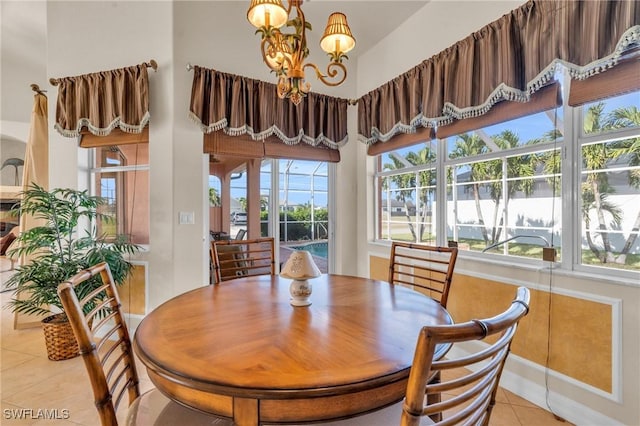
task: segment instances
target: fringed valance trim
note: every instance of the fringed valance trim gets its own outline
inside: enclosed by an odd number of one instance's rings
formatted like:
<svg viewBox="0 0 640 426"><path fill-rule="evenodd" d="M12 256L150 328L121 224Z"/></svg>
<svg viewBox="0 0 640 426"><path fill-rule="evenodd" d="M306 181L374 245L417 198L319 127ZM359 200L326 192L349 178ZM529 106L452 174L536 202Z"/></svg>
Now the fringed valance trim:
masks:
<svg viewBox="0 0 640 426"><path fill-rule="evenodd" d="M488 113L495 105L503 101L528 103L532 95L557 80L559 70L574 79L583 80L616 66L627 51L640 45L640 26L637 21L639 5L613 1L604 8L595 2L581 2L565 1L549 2L529 0L526 4L481 29L468 38L460 41L393 80L402 82L402 89L395 89L390 82L360 97L358 140L368 145L388 141L398 134L415 132L418 126L437 127L449 124L456 120L476 118ZM492 53L483 58L482 53L498 43L503 48L498 50L505 62L511 64L512 74L503 68L493 66L497 57ZM432 73L446 69L475 73L470 75L456 75L454 87L446 74L443 81L433 78ZM579 37L599 33L605 29L610 32L608 41L595 44ZM477 76L479 65L485 76L495 72L501 73L503 82L494 87L491 78L483 80ZM481 56L471 64L456 56L468 51ZM544 40L531 36L545 26L555 30L545 34ZM530 35L525 39L508 37L509 32ZM409 97L403 90L409 87L414 91ZM410 121L407 115L416 114L416 108L418 112ZM421 96L421 102L417 103L415 96ZM426 117L440 113L440 117ZM385 123L394 123L389 129ZM567 44L569 39L574 40L573 44ZM459 83L468 83L462 88Z"/></svg>
<svg viewBox="0 0 640 426"><path fill-rule="evenodd" d="M75 129L64 129L59 123L55 123L54 127L62 136L70 138L77 138L81 136L82 128L86 127L90 133L96 136L108 136L116 127L126 133L138 134L142 132L149 122L150 116L149 112L146 112L141 121L140 124L130 124L122 122L120 117L118 117L111 122L107 127L103 128L95 127L88 118L81 118L77 121L77 125Z"/></svg>
<svg viewBox="0 0 640 426"><path fill-rule="evenodd" d="M197 124L202 132L206 134L211 133L215 131L223 130L227 125L227 121L226 117L216 122L209 125L205 125L198 116L194 113L190 111L188 116L193 122Z"/></svg>
<svg viewBox="0 0 640 426"><path fill-rule="evenodd" d="M335 142L330 140L322 134L315 138L305 135L304 130L300 129L298 133L295 137L287 137L285 133L275 125L264 131L260 132L255 132L250 126L246 125L239 128L230 128L226 127L222 129L224 133L230 136L241 136L246 134L254 140L258 141L262 141L272 136L275 136L287 145L296 145L302 142L315 147L320 145L324 145L332 149L337 149L348 142L348 137L345 137L343 140Z"/></svg>
<svg viewBox="0 0 640 426"><path fill-rule="evenodd" d="M568 68L570 77L579 80L583 80L595 75L615 66L624 53L635 45L640 45L640 25L635 25L627 30L623 35L617 44L614 52L607 56L592 62L582 67L562 61L563 65Z"/></svg>
<svg viewBox="0 0 640 426"><path fill-rule="evenodd" d="M486 101L480 105L466 108L458 108L454 105L448 102L444 104L443 110L445 117L449 117L457 120L476 117L486 114L495 104L504 100L509 101L525 102L529 101L530 97L529 93L513 88L509 87L503 83L501 84L494 90Z"/></svg>
<svg viewBox="0 0 640 426"><path fill-rule="evenodd" d="M388 141L400 134L409 134L416 133L419 128L436 128L450 123L454 120L450 117L443 116L431 118L425 117L420 114L411 120L410 124L406 125L402 123L396 123L390 132L383 135L377 127L372 127L372 136L369 138L364 137L362 134L358 134L358 140L367 145L371 145L377 142L383 143Z"/></svg>
<svg viewBox="0 0 640 426"><path fill-rule="evenodd" d="M302 105L296 106L285 99L280 99L275 84L205 68L198 66L193 66L194 73L189 111L189 116L205 134L221 130L230 136L248 135L252 140L265 140L273 135L288 145L296 145L302 142L313 147L324 146L334 150L348 143L346 116L348 100L310 92Z"/></svg>
<svg viewBox="0 0 640 426"><path fill-rule="evenodd" d="M336 142L332 141L322 134L315 138L310 137L304 134L304 130L300 129L298 134L294 137L288 137L276 125L262 132L255 132L250 126L246 125L239 128L233 128L227 127L228 123L226 118L207 126L202 123L195 113L189 112L189 118L197 124L202 132L206 134L222 130L226 134L230 136L237 136L248 135L252 140L259 141L263 141L271 136L275 136L288 145L296 145L302 142L315 147L320 145L324 145L332 149L337 149L345 145L348 141L348 135L343 140Z"/></svg>

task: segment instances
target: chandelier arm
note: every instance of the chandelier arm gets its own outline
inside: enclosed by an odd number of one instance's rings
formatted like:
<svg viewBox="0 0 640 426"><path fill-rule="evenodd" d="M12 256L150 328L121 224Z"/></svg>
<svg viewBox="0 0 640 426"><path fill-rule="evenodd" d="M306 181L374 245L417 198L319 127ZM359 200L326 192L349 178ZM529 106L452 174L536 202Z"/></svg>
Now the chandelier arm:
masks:
<svg viewBox="0 0 640 426"><path fill-rule="evenodd" d="M268 61L267 57L270 57L275 58L276 57L271 55L267 52L275 47L270 37L266 37L262 39L261 46L261 52L263 61L270 69L274 71L278 71L278 68L273 67L271 66L269 61Z"/></svg>
<svg viewBox="0 0 640 426"><path fill-rule="evenodd" d="M303 70L308 67L315 69L316 77L326 85L329 86L337 86L341 84L346 80L347 74L347 70L345 66L341 63L337 62L330 62L327 67L327 75L323 74L316 65L312 63L308 63L303 66ZM338 75L338 69L341 70L342 77L337 81L331 81L326 78L333 79Z"/></svg>
<svg viewBox="0 0 640 426"><path fill-rule="evenodd" d="M302 1L300 0L290 0L290 7L292 3L296 10L297 15L300 19L301 23L301 29L300 38L295 55L296 58L294 62L300 64L306 57L305 53L306 43L306 19L301 7Z"/></svg>

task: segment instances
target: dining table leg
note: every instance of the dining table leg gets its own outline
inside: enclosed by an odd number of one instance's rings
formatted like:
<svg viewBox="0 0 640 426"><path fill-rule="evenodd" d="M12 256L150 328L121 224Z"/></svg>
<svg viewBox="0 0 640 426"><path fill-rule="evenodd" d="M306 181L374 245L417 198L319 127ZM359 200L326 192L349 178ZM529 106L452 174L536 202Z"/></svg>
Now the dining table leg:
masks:
<svg viewBox="0 0 640 426"><path fill-rule="evenodd" d="M259 426L259 401L256 399L234 397L233 402L233 417L234 421L237 426Z"/></svg>

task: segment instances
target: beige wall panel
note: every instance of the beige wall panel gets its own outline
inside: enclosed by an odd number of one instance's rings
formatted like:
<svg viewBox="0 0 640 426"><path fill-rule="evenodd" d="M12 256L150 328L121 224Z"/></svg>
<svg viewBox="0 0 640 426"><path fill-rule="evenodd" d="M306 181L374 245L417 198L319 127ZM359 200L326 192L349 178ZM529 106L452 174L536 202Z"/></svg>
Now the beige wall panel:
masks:
<svg viewBox="0 0 640 426"><path fill-rule="evenodd" d="M121 300L123 311L132 314L141 315L145 314L146 299L145 294L146 282L145 275L146 269L144 265L134 265L132 269L132 273L128 279L117 289Z"/></svg>
<svg viewBox="0 0 640 426"><path fill-rule="evenodd" d="M369 260L370 270L370 278L380 280L387 281L389 274L389 259L374 256L370 256L370 262Z"/></svg>
<svg viewBox="0 0 640 426"><path fill-rule="evenodd" d="M563 295L553 294L551 302L551 333L549 365L551 369L607 392L612 392L612 309L610 305ZM459 274L454 274L447 307L455 322L462 322L477 318L486 318L500 313L514 297L515 289L513 285ZM521 321L518 332L512 344L512 353L543 366L547 364L547 356L549 321L549 292L531 289L530 314ZM385 258L370 256L370 278L386 280L389 260Z"/></svg>

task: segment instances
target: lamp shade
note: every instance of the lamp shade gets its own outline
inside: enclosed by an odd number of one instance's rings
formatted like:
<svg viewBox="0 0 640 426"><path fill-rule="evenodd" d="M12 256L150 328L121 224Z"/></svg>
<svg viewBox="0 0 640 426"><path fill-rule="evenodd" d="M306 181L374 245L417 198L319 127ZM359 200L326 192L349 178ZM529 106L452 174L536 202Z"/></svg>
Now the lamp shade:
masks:
<svg viewBox="0 0 640 426"><path fill-rule="evenodd" d="M298 280L304 280L314 278L320 276L321 272L314 262L310 252L302 250L295 250L286 262L280 274L283 277Z"/></svg>
<svg viewBox="0 0 640 426"><path fill-rule="evenodd" d="M252 0L247 13L247 18L251 24L258 28L265 26L272 26L278 28L284 25L288 19L288 15L287 11L283 5L281 0Z"/></svg>
<svg viewBox="0 0 640 426"><path fill-rule="evenodd" d="M342 13L336 12L329 16L326 28L320 43L321 48L327 53L338 52L344 53L348 52L354 48L356 42L348 25L346 16Z"/></svg>

